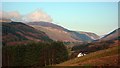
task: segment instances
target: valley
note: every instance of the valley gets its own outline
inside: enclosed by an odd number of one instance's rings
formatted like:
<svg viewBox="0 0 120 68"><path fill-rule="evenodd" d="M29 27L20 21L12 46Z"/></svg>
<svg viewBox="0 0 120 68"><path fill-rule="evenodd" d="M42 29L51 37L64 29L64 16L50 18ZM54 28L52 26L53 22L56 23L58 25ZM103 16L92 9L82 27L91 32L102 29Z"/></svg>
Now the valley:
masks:
<svg viewBox="0 0 120 68"><path fill-rule="evenodd" d="M119 37L120 35L118 33L120 29L117 29L107 35L106 34L103 38L99 38L99 36L93 33L73 31L71 31L60 26L52 24L50 25L46 25L47 23L44 25L32 24L32 26L29 22L29 24L25 24L21 22L4 22L2 25L3 31L2 29L3 37L3 41L2 39L3 45L3 66L8 66L10 65L14 66L18 66L21 64L25 64L24 66L30 66L32 67L37 65L40 66L48 66L48 65L53 67L58 66L107 66L118 66L119 52L118 53L119 47L119 41L120 41ZM30 57L34 59L32 59L26 58L23 56L22 55L24 55L27 53L30 53L30 55L37 55L36 57L40 56L40 53L33 54L32 53L30 50L28 51L25 49L33 47L36 49L42 46L43 47L42 50L41 49L38 49L38 51L41 50L40 52L43 53L41 56L41 59L37 59L42 61L42 55L44 59L44 63L42 65L37 64L41 62L33 60L36 58L33 56ZM58 55L58 56L56 56L57 54L53 53L55 52L51 50L50 54L53 54L53 58L52 58L52 55L47 56L48 53L49 55L49 52L46 51L50 49L52 48L55 49L57 48L53 48L52 45L55 47L61 45L66 46L62 49L58 50L58 52L61 51ZM20 51L15 51L21 54L21 55L22 59L26 60L24 62L17 56L13 56L14 58L14 61L12 61L13 58L7 58L6 56L10 57L12 53L12 48L16 48L13 50L19 49L20 47ZM86 54L85 56L77 57L77 56L79 53ZM31 66L33 63L28 63L31 61L37 62L35 65ZM14 62L18 61L16 58L20 59L19 62L22 62L14 64ZM61 55L64 54L63 56L67 58L66 59L60 58ZM37 51L35 50L32 48L33 52L34 53ZM6 51L6 48L10 48L10 49ZM14 53L12 54L16 55L17 54L13 51ZM21 51L22 51L26 52L22 54ZM59 55L59 59L58 61L57 59L58 57ZM30 60L28 62L26 59ZM63 52L65 51L65 53L61 53ZM29 55L25 55L27 56L29 57ZM58 42L61 41L61 43ZM49 59L46 58L50 57L49 58ZM51 59L54 59L54 62L53 60ZM110 59L109 60L109 61L106 60ZM27 63L29 64L27 65L26 63ZM46 52L44 53L45 50ZM41 23L40 21L39 23ZM96 62L97 61L99 62ZM95 63L92 63L93 62ZM7 65L6 64L7 62Z"/></svg>
<svg viewBox="0 0 120 68"><path fill-rule="evenodd" d="M51 2L43 1L37 1L33 0L35 1L17 2L1 2L0 18L1 30L0 39L1 37L1 46L0 50L1 54L0 58L1 62L0 67L3 68L120 68L120 51L119 53L120 47L120 27L118 26L119 20L119 16L118 11L119 13L120 2L104 1L80 1L80 2L75 0L73 1L66 1L66 0L58 2L50 1Z"/></svg>

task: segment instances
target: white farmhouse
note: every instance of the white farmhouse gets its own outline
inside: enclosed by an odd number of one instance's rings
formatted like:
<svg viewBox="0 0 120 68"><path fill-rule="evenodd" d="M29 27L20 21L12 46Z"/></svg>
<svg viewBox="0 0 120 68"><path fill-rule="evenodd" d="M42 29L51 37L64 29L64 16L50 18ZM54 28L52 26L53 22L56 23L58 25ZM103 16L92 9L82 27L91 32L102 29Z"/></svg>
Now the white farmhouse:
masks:
<svg viewBox="0 0 120 68"><path fill-rule="evenodd" d="M86 55L87 54L80 53L76 56L79 57Z"/></svg>

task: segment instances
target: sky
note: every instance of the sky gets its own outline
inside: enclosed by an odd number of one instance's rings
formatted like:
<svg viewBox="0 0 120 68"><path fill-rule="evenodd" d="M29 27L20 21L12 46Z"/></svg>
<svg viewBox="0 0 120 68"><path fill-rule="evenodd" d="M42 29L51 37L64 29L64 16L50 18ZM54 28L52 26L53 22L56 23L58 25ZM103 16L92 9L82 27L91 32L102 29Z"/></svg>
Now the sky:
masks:
<svg viewBox="0 0 120 68"><path fill-rule="evenodd" d="M0 0L3 2L118 2L120 0Z"/></svg>
<svg viewBox="0 0 120 68"><path fill-rule="evenodd" d="M27 15L29 16L33 16L33 14L37 14L32 12L34 12L39 9L40 10L45 13L49 15L52 19L53 23L60 25L68 29L78 31L82 31L91 32L95 33L99 35L103 35L108 33L116 29L117 27L118 29L118 3L116 2L3 2L2 5L2 11L10 12L13 11L19 12L22 15L26 15L32 13L34 13L31 15ZM34 18L33 18L31 19L36 19Z"/></svg>

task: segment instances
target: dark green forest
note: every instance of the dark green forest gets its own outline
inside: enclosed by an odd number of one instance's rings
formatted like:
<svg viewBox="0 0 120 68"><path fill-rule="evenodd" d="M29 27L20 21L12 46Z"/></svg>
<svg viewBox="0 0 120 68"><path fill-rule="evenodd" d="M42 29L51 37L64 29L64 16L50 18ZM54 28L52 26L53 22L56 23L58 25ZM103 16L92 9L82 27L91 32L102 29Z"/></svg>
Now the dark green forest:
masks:
<svg viewBox="0 0 120 68"><path fill-rule="evenodd" d="M9 46L11 45L3 46L2 53L3 51L3 56L2 54L3 58L2 58L3 60L3 67L10 66L26 66L35 67L48 66L56 64L58 64L67 60L68 60L68 52L65 46L62 42L32 42L25 44L21 45Z"/></svg>

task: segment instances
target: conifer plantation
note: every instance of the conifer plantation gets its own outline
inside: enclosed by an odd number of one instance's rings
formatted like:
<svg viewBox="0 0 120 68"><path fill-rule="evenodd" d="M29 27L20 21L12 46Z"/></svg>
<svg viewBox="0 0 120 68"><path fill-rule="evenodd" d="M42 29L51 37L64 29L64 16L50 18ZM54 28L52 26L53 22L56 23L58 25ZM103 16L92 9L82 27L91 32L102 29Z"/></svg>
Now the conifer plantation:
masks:
<svg viewBox="0 0 120 68"><path fill-rule="evenodd" d="M68 58L68 53L66 48L62 42L30 42L32 43L28 43L23 45L9 46L11 45L3 46L3 67L10 66L24 66L37 67L46 66L60 63L66 61Z"/></svg>

